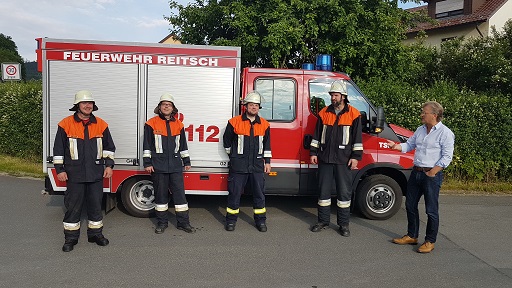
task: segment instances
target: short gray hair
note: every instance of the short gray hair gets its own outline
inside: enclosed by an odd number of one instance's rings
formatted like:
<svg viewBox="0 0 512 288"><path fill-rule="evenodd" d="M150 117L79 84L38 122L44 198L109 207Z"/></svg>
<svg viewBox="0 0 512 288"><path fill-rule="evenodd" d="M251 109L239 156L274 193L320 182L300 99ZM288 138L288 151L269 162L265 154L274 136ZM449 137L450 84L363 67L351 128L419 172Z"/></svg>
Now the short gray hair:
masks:
<svg viewBox="0 0 512 288"><path fill-rule="evenodd" d="M429 107L432 109L432 113L437 115L437 121L440 122L443 118L443 114L444 110L441 104L435 101L429 101L422 104L422 108Z"/></svg>

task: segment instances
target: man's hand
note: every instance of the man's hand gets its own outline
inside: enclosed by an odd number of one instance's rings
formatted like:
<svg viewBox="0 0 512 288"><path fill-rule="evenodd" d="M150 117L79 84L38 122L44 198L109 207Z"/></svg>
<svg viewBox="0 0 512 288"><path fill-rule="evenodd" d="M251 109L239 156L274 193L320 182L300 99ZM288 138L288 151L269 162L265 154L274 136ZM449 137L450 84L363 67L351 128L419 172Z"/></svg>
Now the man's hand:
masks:
<svg viewBox="0 0 512 288"><path fill-rule="evenodd" d="M184 166L185 171L189 171L191 168L190 164L189 166Z"/></svg>
<svg viewBox="0 0 512 288"><path fill-rule="evenodd" d="M112 177L113 173L113 171L111 167L106 167L104 171L103 178L107 178L108 179Z"/></svg>
<svg viewBox="0 0 512 288"><path fill-rule="evenodd" d="M271 164L269 163L265 163L264 169L264 173L270 173L271 171Z"/></svg>
<svg viewBox="0 0 512 288"><path fill-rule="evenodd" d="M358 169L357 168L358 160L354 159L350 159L348 163L348 165L349 169L354 170Z"/></svg>
<svg viewBox="0 0 512 288"><path fill-rule="evenodd" d="M402 149L401 145L394 142L395 141L387 140L388 147L393 150L396 150L401 151Z"/></svg>
<svg viewBox="0 0 512 288"><path fill-rule="evenodd" d="M68 177L66 172L62 172L57 175L57 179L62 182L64 182L68 180Z"/></svg>
<svg viewBox="0 0 512 288"><path fill-rule="evenodd" d="M318 157L316 156L310 156L310 163L313 164L318 164Z"/></svg>
<svg viewBox="0 0 512 288"><path fill-rule="evenodd" d="M155 172L154 171L154 170L153 166L149 166L144 168L146 172L151 173Z"/></svg>

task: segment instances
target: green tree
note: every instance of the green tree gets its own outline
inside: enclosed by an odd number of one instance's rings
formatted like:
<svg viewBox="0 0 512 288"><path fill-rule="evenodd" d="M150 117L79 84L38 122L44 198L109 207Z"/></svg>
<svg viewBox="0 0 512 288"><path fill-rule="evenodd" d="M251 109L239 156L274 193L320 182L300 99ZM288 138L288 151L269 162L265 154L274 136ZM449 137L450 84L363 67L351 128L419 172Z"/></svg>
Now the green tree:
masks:
<svg viewBox="0 0 512 288"><path fill-rule="evenodd" d="M171 33L185 44L221 45L238 46L242 47L242 62L244 66L298 68L302 63L313 62L317 54L329 54L333 56L335 70L347 72L353 76L366 78L372 76L387 77L401 73L407 59L407 54L400 42L404 35L406 26L401 24L410 20L412 16L398 7L396 1L373 0L290 0L221 0L215 1L197 0L186 6L170 1L171 14L164 18L171 23Z"/></svg>
<svg viewBox="0 0 512 288"><path fill-rule="evenodd" d="M1 33L0 34L0 63L14 62L15 63L21 63L21 75L24 80L26 76L26 72L24 62L21 56L19 55L17 47L15 43L10 36L7 36Z"/></svg>

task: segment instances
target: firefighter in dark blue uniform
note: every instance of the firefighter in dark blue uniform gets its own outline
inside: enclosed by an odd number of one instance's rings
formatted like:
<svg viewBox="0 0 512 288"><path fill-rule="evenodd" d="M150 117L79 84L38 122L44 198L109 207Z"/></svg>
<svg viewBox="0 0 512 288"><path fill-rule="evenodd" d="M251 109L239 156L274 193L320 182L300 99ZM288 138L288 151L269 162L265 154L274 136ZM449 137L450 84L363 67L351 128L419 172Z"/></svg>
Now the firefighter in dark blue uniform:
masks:
<svg viewBox="0 0 512 288"><path fill-rule="evenodd" d="M189 216L189 209L185 194L183 174L183 166L186 171L190 170L191 166L190 158L183 123L175 117L178 110L174 104L174 97L169 93L165 93L160 98L158 106L154 109L154 113L159 115L150 119L145 123L143 147L143 164L146 172L151 173L155 192L155 197L157 225L155 229L155 233L159 234L163 233L168 226L168 214L169 192L172 193L177 223L177 228L188 233L194 233L195 229L190 225Z"/></svg>
<svg viewBox="0 0 512 288"><path fill-rule="evenodd" d="M90 91L83 90L76 93L73 107L68 110L76 112L59 122L53 149L53 161L57 174L58 181L66 182L67 187L64 198L64 204L67 210L63 219L65 243L61 249L65 252L71 251L78 242L80 234L80 220L83 203L87 202L88 230L87 228L88 241L104 247L110 243L103 235L103 217L101 209L103 194L103 178L110 178L113 172L115 147L106 122L100 118L91 114L98 109Z"/></svg>
<svg viewBox="0 0 512 288"><path fill-rule="evenodd" d="M331 97L331 105L323 108L319 113L314 136L311 143L310 156L311 164L318 164L319 197L318 204L318 223L311 227L311 231L318 232L330 224L330 209L333 178L336 185L337 203L337 222L341 236L350 237L349 223L352 192L352 178L350 170L357 169L358 161L362 159L362 130L360 112L348 104L346 81L334 81L331 86L329 93Z"/></svg>
<svg viewBox="0 0 512 288"><path fill-rule="evenodd" d="M230 167L228 181L228 204L226 210L226 224L225 229L228 231L234 231L239 212L240 200L241 195L244 191L245 185L249 182L253 196L254 221L257 229L261 232L267 232L266 219L264 173L269 173L271 169L270 160L272 156L270 146L270 124L264 119L258 116L261 101L261 97L258 92L254 91L248 93L243 101L246 111L243 115L236 116L229 120L223 138L223 143L230 160Z"/></svg>

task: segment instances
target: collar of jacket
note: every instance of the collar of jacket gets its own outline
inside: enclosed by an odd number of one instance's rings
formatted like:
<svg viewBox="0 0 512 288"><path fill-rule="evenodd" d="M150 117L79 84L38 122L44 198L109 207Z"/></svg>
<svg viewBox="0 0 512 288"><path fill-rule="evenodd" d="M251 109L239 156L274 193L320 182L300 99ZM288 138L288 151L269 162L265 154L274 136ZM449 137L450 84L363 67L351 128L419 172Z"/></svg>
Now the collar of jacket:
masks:
<svg viewBox="0 0 512 288"><path fill-rule="evenodd" d="M331 103L327 108L327 110L325 111L330 112L336 114L334 106ZM345 104L344 108L341 111L342 114L348 112L349 110L349 104Z"/></svg>
<svg viewBox="0 0 512 288"><path fill-rule="evenodd" d="M259 115L256 115L254 122L255 123L261 124L260 118ZM242 120L245 121L250 121L250 120L247 116L245 112L242 116Z"/></svg>
<svg viewBox="0 0 512 288"><path fill-rule="evenodd" d="M94 115L91 112L91 115L89 119L89 123L96 123L97 121ZM79 112L75 112L74 115L74 120L77 122L82 122L82 119L79 118L78 113Z"/></svg>
<svg viewBox="0 0 512 288"><path fill-rule="evenodd" d="M167 120L163 114L161 113L158 114L160 118L167 121ZM174 119L174 114L171 114L171 116L169 120L170 121L176 121L175 117Z"/></svg>

